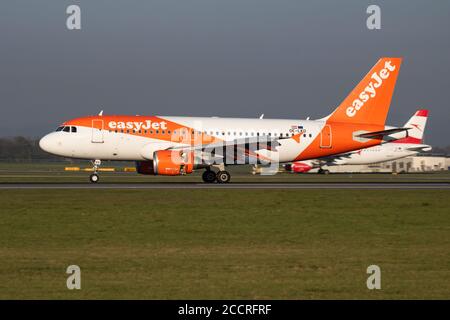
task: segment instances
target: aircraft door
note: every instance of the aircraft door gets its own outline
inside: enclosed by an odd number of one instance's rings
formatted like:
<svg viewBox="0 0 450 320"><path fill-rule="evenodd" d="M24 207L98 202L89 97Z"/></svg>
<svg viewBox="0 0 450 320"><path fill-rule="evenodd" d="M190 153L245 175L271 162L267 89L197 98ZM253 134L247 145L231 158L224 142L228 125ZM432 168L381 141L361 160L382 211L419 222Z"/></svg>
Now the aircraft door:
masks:
<svg viewBox="0 0 450 320"><path fill-rule="evenodd" d="M92 120L92 138L91 142L94 143L102 143L104 142L103 137L103 120L97 120Z"/></svg>
<svg viewBox="0 0 450 320"><path fill-rule="evenodd" d="M326 124L321 132L320 143L320 147L323 148L331 148L332 146L332 135L331 126L328 124Z"/></svg>

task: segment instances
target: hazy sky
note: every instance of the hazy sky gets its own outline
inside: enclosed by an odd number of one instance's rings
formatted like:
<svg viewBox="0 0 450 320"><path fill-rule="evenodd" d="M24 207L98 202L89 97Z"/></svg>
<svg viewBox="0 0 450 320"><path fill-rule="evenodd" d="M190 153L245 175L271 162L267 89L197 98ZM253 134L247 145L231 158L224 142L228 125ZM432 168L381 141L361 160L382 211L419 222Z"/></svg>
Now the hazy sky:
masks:
<svg viewBox="0 0 450 320"><path fill-rule="evenodd" d="M54 129L60 122L74 117L98 113L102 109L108 114L145 114L199 116L257 117L263 112L267 118L289 118L298 119L323 117L338 105L381 56L404 56L388 119L390 125L402 125L417 108L427 108L431 111L425 141L440 147L449 144L450 124L450 1L361 1L239 0L141 0L38 0L1 0L0 8L0 136L22 135L36 137ZM66 7L74 3L81 7L82 31L69 31L66 27ZM382 11L382 29L374 31L366 29L366 9L369 4L378 4Z"/></svg>

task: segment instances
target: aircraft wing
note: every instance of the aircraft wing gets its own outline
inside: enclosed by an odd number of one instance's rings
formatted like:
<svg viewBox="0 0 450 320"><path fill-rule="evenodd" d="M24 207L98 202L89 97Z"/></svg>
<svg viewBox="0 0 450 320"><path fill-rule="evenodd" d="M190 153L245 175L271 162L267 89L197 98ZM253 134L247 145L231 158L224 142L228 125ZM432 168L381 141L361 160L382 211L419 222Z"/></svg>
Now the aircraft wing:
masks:
<svg viewBox="0 0 450 320"><path fill-rule="evenodd" d="M264 163L265 161L270 162L270 159L258 154L257 151L262 150L267 150L271 151L280 145L278 141L283 139L287 139L291 137L280 138L282 137L258 136L256 137L250 137L228 141L222 141L208 144L184 145L169 148L169 150L177 150L189 152L198 152L202 154L202 158L209 161L212 161L224 158L224 149L229 150L232 148L238 152L233 152L235 157L237 153L243 155L248 158L252 159L255 163L258 161Z"/></svg>
<svg viewBox="0 0 450 320"><path fill-rule="evenodd" d="M338 161L338 160L342 160L350 158L353 153L355 153L353 150L352 152L342 153L340 154L323 157L314 160L316 161L322 165L335 165L339 164Z"/></svg>

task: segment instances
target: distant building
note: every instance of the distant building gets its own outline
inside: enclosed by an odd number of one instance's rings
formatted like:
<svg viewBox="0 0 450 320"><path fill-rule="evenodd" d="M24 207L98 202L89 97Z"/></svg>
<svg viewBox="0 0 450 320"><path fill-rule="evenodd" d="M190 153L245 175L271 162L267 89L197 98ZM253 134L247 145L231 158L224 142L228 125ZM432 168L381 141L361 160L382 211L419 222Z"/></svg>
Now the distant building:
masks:
<svg viewBox="0 0 450 320"><path fill-rule="evenodd" d="M363 165L352 165L326 166L322 167L334 172L340 173L349 172L371 173L382 172L390 173L388 172L421 172L440 171L449 170L450 164L450 158L445 156L416 155L418 156L407 157L397 160L373 164ZM317 169L309 171L312 173L317 172Z"/></svg>

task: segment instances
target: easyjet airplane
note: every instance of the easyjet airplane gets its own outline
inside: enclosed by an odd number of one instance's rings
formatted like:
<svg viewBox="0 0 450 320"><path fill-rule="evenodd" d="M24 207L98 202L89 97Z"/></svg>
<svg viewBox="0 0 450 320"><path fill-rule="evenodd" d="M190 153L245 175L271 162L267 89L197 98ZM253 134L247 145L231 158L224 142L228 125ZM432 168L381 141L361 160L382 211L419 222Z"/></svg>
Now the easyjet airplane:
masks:
<svg viewBox="0 0 450 320"><path fill-rule="evenodd" d="M285 169L292 172L299 173L307 172L315 168L319 168L318 173L329 173L329 169L323 169L322 166L345 165L355 165L370 164L400 159L405 157L414 155L420 152L429 151L433 148L429 145L423 144L423 135L425 130L428 114L428 110L418 110L403 127L408 128L407 137L399 137L404 133L394 133L388 137L393 139L398 138L399 139L376 146L349 152L312 160L300 161L285 165ZM390 129L394 127L386 127L386 129Z"/></svg>
<svg viewBox="0 0 450 320"><path fill-rule="evenodd" d="M203 180L210 183L214 182L225 183L230 181L230 175L224 166L244 164L274 164L319 158L375 146L381 144L389 135L402 133L405 137L407 128L394 128L386 130L385 123L401 63L401 58L384 57L380 59L369 72L334 111L326 117L318 120L305 120L188 117L104 115L81 117L64 122L56 131L47 135L40 140L40 147L47 152L65 157L94 160L94 172L90 177L91 182L97 182L99 178L97 170L102 160L128 160L136 161L137 172L143 174L166 175L178 175L191 173L197 169L204 169ZM211 169L217 167L218 173Z"/></svg>

